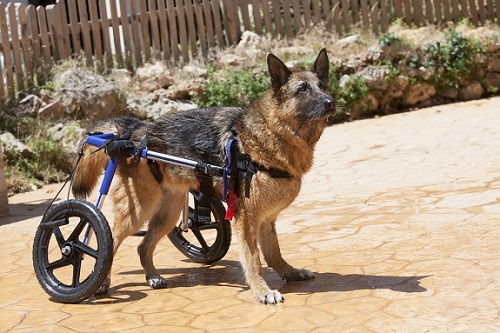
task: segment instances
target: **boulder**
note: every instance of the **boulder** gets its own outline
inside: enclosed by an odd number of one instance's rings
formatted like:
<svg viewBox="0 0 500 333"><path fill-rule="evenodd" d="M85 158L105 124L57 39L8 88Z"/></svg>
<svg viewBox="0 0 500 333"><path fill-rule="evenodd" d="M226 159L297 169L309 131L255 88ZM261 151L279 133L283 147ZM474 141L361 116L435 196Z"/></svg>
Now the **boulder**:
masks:
<svg viewBox="0 0 500 333"><path fill-rule="evenodd" d="M68 161L72 159L78 152L81 143L86 136L85 134L86 130L82 128L75 122L69 122L65 123L58 123L48 129L48 133L52 140L59 142L62 146L66 153L68 157Z"/></svg>
<svg viewBox="0 0 500 333"><path fill-rule="evenodd" d="M409 106L418 104L427 100L436 94L436 90L434 86L427 83L418 83L420 84L410 85L407 91L403 96L403 101L402 99L403 104Z"/></svg>
<svg viewBox="0 0 500 333"><path fill-rule="evenodd" d="M232 54L228 53L230 54L225 54L220 57L219 62L223 67L228 66L238 67L239 66L244 66L246 62L246 58L239 56L235 54Z"/></svg>
<svg viewBox="0 0 500 333"><path fill-rule="evenodd" d="M55 76L54 81L56 87L53 96L56 96L56 101L60 103L64 106L66 116L74 118L86 119L92 121L115 117L122 113L123 102L119 91L115 85L101 76L86 69L80 68L72 68Z"/></svg>
<svg viewBox="0 0 500 333"><path fill-rule="evenodd" d="M8 151L14 151L19 153L24 157L29 157L33 155L33 151L27 146L15 137L12 133L8 132L0 132L0 140L3 146L4 153L8 153Z"/></svg>
<svg viewBox="0 0 500 333"><path fill-rule="evenodd" d="M150 92L162 88L167 88L172 85L174 81L171 72L167 66L163 63L159 62L155 62L154 64L147 64L143 67L137 69L135 75L140 85L141 90Z"/></svg>
<svg viewBox="0 0 500 333"><path fill-rule="evenodd" d="M386 80L386 75L388 74L388 70L386 66L377 66L369 65L359 72L355 74L364 80L367 84L370 89L375 90L385 90L388 86L388 80Z"/></svg>
<svg viewBox="0 0 500 333"><path fill-rule="evenodd" d="M194 79L190 79L181 81L177 84L170 86L166 91L166 98L173 100L182 100L189 99L196 95L203 95L205 87L206 80L201 78L196 78Z"/></svg>
<svg viewBox="0 0 500 333"><path fill-rule="evenodd" d="M191 65L187 65L182 68L182 72L188 76L193 77L207 78L207 69L203 67L199 66Z"/></svg>
<svg viewBox="0 0 500 333"><path fill-rule="evenodd" d="M481 98L485 91L485 90L479 82L471 82L471 83L465 86L460 88L458 92L458 100L463 101L465 101L477 99Z"/></svg>
<svg viewBox="0 0 500 333"><path fill-rule="evenodd" d="M166 96L166 90L162 91L158 90L158 94L148 95L141 95L130 97L127 101L127 108L132 115L142 119L155 120L167 113L197 108L197 104L190 102L183 102L170 100Z"/></svg>
<svg viewBox="0 0 500 333"><path fill-rule="evenodd" d="M43 100L37 96L32 94L31 94L23 98L19 103L19 105L16 111L16 115L19 116L27 115L35 118L40 108L45 104Z"/></svg>
<svg viewBox="0 0 500 333"><path fill-rule="evenodd" d="M380 107L380 103L379 101L374 94L370 93L369 93L364 99L353 106L350 112L350 119L353 120L363 118L364 115L376 112L379 108Z"/></svg>
<svg viewBox="0 0 500 333"><path fill-rule="evenodd" d="M486 75L486 81L489 86L494 88L496 89L500 89L500 73L495 72L491 72Z"/></svg>
<svg viewBox="0 0 500 333"><path fill-rule="evenodd" d="M335 48L339 48L342 49L350 46L350 45L358 43L361 39L360 35L358 34L353 34L355 35L351 35L338 40L334 45Z"/></svg>
<svg viewBox="0 0 500 333"><path fill-rule="evenodd" d="M66 107L59 101L54 101L40 108L39 109L37 114L38 118L43 119L58 119L63 118L66 114Z"/></svg>

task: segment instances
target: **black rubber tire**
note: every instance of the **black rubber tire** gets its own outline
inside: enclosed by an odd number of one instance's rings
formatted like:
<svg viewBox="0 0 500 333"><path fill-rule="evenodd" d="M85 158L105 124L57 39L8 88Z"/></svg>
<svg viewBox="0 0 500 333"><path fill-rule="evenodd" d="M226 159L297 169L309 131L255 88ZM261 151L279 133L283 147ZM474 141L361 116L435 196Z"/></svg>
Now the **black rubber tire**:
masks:
<svg viewBox="0 0 500 333"><path fill-rule="evenodd" d="M54 301L64 303L78 303L92 296L104 282L112 265L113 255L113 240L109 225L103 214L92 204L83 200L72 199L65 201L54 206L49 210L40 224L34 237L33 250L33 263L36 276L43 289ZM89 227L93 233L86 246L82 241ZM70 253L64 255L62 251L70 249ZM52 260L53 256L60 259ZM88 259L83 264L84 259Z"/></svg>
<svg viewBox="0 0 500 333"><path fill-rule="evenodd" d="M177 249L187 257L197 263L210 264L215 262L223 258L229 249L231 241L231 225L225 218L226 210L219 199L213 197L211 203L212 215L212 220L210 224L202 224L194 220L194 209L189 206L189 218L192 222L187 233L180 228L180 224L173 229L167 236ZM215 240L210 244L207 243L201 231L214 229L216 233ZM200 245L193 244L185 238L185 234L192 232ZM192 194L196 200L198 192L193 191Z"/></svg>

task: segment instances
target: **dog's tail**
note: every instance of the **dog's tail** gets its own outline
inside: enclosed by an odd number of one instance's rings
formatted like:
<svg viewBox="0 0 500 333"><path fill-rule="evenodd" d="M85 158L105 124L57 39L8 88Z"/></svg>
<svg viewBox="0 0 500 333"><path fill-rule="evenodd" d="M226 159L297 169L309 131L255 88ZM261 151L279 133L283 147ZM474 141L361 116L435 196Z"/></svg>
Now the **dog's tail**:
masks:
<svg viewBox="0 0 500 333"><path fill-rule="evenodd" d="M83 142L81 146L81 156L79 161L75 168L73 176L72 191L75 198L84 199L90 195L97 184L99 177L109 161L109 157L105 154L105 150L91 146ZM131 117L122 117L97 122L90 126L88 130L89 133L114 133L117 137L134 139L142 135L141 129L145 128L145 124L139 119Z"/></svg>

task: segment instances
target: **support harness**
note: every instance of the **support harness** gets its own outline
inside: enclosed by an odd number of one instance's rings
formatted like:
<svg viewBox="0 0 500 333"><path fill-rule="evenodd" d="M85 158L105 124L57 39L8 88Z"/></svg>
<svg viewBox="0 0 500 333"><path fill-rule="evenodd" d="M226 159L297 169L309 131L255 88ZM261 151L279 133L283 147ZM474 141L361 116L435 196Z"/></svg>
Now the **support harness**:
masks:
<svg viewBox="0 0 500 333"><path fill-rule="evenodd" d="M292 176L286 171L274 168L267 168L252 160L250 156L240 152L238 145L238 135L234 127L231 129L233 137L229 139L226 145L226 165L221 168L212 166L206 163L198 163L194 171L197 178L200 184L198 197L195 201L195 216L197 220L203 223L211 223L211 205L213 193L213 175L222 176L223 182L223 187L222 200L228 203L228 208L226 214L226 220L232 220L234 213L236 198L240 196L239 190L243 181L245 182L245 197L250 198L250 185L253 177L258 171L268 172L272 178L291 178ZM122 137L109 139L100 147L94 152L104 149L106 154L113 158L126 158L131 156L131 149L134 153L133 156L135 160L139 161L141 151L147 147L147 140L145 136L139 145L135 145L134 142L130 141L130 137ZM161 184L163 180L163 175L156 161L147 159L147 164L156 181Z"/></svg>

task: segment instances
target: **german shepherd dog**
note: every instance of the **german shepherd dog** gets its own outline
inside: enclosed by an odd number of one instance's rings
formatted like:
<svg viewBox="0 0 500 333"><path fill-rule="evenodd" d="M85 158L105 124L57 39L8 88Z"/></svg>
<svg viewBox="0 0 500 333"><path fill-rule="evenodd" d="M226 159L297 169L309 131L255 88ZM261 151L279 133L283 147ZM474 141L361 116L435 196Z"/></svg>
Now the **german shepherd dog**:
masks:
<svg viewBox="0 0 500 333"><path fill-rule="evenodd" d="M276 55L268 54L267 62L271 85L267 92L247 108L227 107L217 107L191 110L167 114L151 124L130 117L116 118L99 122L90 127L90 131L107 133L113 132L121 136L130 136L130 141L139 142L146 136L148 149L171 155L221 166L225 165L226 157L225 147L235 128L238 135L238 147L240 152L249 156L253 162L265 167L252 177L249 188L249 196L244 195L245 182L240 182L239 196L236 200L233 226L238 237L240 258L248 285L259 302L272 304L285 301L279 291L270 289L263 278L259 247L268 265L289 282L315 278L310 270L294 268L283 259L280 250L275 225L278 214L292 203L299 193L302 178L312 165L315 146L327 124L327 119L335 113L335 101L327 92L329 77L329 61L326 50L321 49L310 71L292 72ZM138 247L138 251L148 284L153 288L164 288L167 284L165 279L160 276L153 263L153 252L158 242L176 226L185 201L185 194L200 185L192 169L161 163L159 165L163 180L159 184L144 159L136 162L133 157L120 160L115 178L115 185L111 192L114 204L115 221L112 230L114 245L114 255L124 239L137 232L148 222L148 231ZM109 158L102 150L94 153L95 148L84 145L84 154L75 171L73 190L75 197L84 199L90 194ZM222 177L214 177L214 189L222 194ZM267 170L276 169L286 173L287 177L275 177ZM106 293L110 283L109 276L97 293Z"/></svg>

